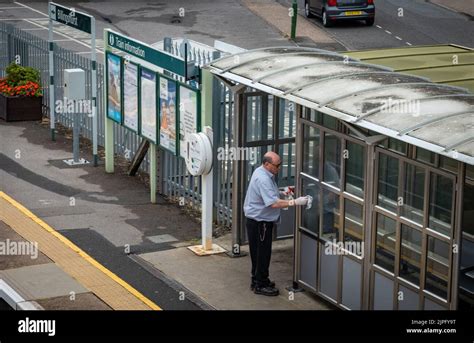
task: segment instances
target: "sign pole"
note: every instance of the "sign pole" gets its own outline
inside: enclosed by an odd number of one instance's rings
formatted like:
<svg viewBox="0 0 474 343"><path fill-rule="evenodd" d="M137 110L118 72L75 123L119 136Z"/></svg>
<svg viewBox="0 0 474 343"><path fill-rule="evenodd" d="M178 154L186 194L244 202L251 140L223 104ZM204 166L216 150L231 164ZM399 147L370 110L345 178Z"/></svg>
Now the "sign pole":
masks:
<svg viewBox="0 0 474 343"><path fill-rule="evenodd" d="M157 179L157 163L156 148L156 144L152 143L150 143L150 151L149 149L150 154L149 159L150 157L150 199L151 203L156 204Z"/></svg>
<svg viewBox="0 0 474 343"><path fill-rule="evenodd" d="M225 250L212 242L213 222L213 168L211 167L208 173L204 173L202 176L202 204L201 208L202 216L202 222L201 226L202 236L202 245L187 247L192 251L199 256L203 256L225 252ZM209 138L210 142L213 142L211 124L212 126L212 117L213 101L212 103L213 78L212 74L207 70L202 69L202 76L201 101L201 111L202 115L201 120L201 124L204 129L205 133ZM212 160L212 149L210 149L210 157Z"/></svg>
<svg viewBox="0 0 474 343"><path fill-rule="evenodd" d="M55 96L54 91L55 93L54 76L54 53L53 30L53 21L52 17L57 15L56 14L54 9L53 13L50 5L49 7L50 11L49 16L48 30L49 60L49 75L50 79L49 86L49 94L50 116L50 125L51 137L52 141L55 141L55 105L54 107L55 100Z"/></svg>
<svg viewBox="0 0 474 343"><path fill-rule="evenodd" d="M98 167L98 126L97 103L97 72L96 49L96 36L95 17L91 17L91 32L92 36L91 45L91 51L92 73L91 77L92 85L92 121L93 151L93 163L94 167Z"/></svg>
<svg viewBox="0 0 474 343"><path fill-rule="evenodd" d="M106 112L104 116L105 132L105 171L108 173L114 173L114 143L113 120L109 119ZM110 50L109 46L108 37L108 31L104 29L104 68L106 67L107 61L106 52ZM107 87L105 83L106 81L106 75L103 88L103 105L104 111L107 111Z"/></svg>

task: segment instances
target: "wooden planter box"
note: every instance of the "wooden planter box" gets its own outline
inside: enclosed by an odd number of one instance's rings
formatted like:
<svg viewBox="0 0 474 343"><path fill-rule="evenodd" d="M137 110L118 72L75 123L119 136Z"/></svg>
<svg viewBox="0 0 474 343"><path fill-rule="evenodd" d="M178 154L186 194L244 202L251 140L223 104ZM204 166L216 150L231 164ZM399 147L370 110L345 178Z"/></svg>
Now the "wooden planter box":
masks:
<svg viewBox="0 0 474 343"><path fill-rule="evenodd" d="M0 118L8 122L11 121L37 121L42 119L42 97L6 96L0 93Z"/></svg>

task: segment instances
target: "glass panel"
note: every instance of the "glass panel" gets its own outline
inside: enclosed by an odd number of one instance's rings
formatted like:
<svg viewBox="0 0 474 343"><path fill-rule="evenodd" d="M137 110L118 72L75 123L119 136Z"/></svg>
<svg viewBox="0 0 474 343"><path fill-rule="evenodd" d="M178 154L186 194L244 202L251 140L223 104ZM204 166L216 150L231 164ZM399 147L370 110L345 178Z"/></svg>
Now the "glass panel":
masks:
<svg viewBox="0 0 474 343"><path fill-rule="evenodd" d="M466 93L466 97L448 98L434 98L424 101L418 102L418 106L413 106L403 113L397 112L395 107L385 111L381 111L366 118L366 120L376 124L383 124L384 127L388 127L393 130L397 131L401 131L409 127L416 125L423 124L427 118L434 120L443 118L447 114L446 109L448 108L450 113L470 111L474 103L474 99ZM425 125L417 131L412 132L410 135L418 137L424 135L420 132L427 132L425 138L432 136L440 137L441 142L445 137L434 128L437 124L441 124L445 127L447 126L446 121L442 121L429 125ZM456 123L458 119L450 121ZM468 134L467 129L463 133Z"/></svg>
<svg viewBox="0 0 474 343"><path fill-rule="evenodd" d="M337 126L338 120L335 118L331 116L327 115L323 113L322 115L323 121L323 126L335 130L337 130Z"/></svg>
<svg viewBox="0 0 474 343"><path fill-rule="evenodd" d="M287 143L279 146L279 154L282 160L282 164L277 178L279 187L291 186L295 186L295 181L296 165L295 167L296 160L295 149L296 143Z"/></svg>
<svg viewBox="0 0 474 343"><path fill-rule="evenodd" d="M435 153L432 152L425 149L424 149L417 147L416 150L416 159L423 162L430 164L434 164L435 162Z"/></svg>
<svg viewBox="0 0 474 343"><path fill-rule="evenodd" d="M303 135L303 162L302 171L307 174L315 177L319 179L319 164L320 158L319 154L320 138L320 130L304 124Z"/></svg>
<svg viewBox="0 0 474 343"><path fill-rule="evenodd" d="M380 214L377 214L376 243L376 248L375 263L381 267L393 273L394 271L395 252L396 232L396 221L388 217L384 216Z"/></svg>
<svg viewBox="0 0 474 343"><path fill-rule="evenodd" d="M382 207L395 213L397 212L398 183L399 173L399 160L393 157L383 154L379 154L378 179L378 205Z"/></svg>
<svg viewBox="0 0 474 343"><path fill-rule="evenodd" d="M305 116L304 118L308 120L316 123L322 125L322 113L313 109L309 108L305 108Z"/></svg>
<svg viewBox="0 0 474 343"><path fill-rule="evenodd" d="M290 138L295 137L296 129L296 103L288 101L284 99L280 99L279 116L279 138Z"/></svg>
<svg viewBox="0 0 474 343"><path fill-rule="evenodd" d="M421 232L414 229L405 225L402 225L401 230L401 248L400 265L399 276L411 282L416 285L419 285L420 278L419 278L421 258L421 241L422 237Z"/></svg>
<svg viewBox="0 0 474 343"><path fill-rule="evenodd" d="M345 190L350 193L362 198L363 198L364 194L364 168L365 160L364 147L358 144L350 142L347 142L347 148L349 153L348 157L346 161L346 181Z"/></svg>
<svg viewBox="0 0 474 343"><path fill-rule="evenodd" d="M430 205L429 227L434 230L446 235L451 236L452 207L454 183L452 179L432 173L431 176Z"/></svg>
<svg viewBox="0 0 474 343"><path fill-rule="evenodd" d="M450 120L443 120L423 127L410 134L412 136L433 144L445 147L452 145L471 137L472 135L471 126L474 121L474 113L466 113L461 116L458 116ZM466 144L462 144L455 149L462 154L464 152L470 155L474 154L474 145L470 145L469 142ZM455 108L448 107L451 113L457 112ZM470 100L471 104L470 107L470 111L472 111L472 106L474 102ZM446 111L443 111L442 115L446 115ZM429 117L431 118L431 112ZM461 110L460 112L465 112Z"/></svg>
<svg viewBox="0 0 474 343"><path fill-rule="evenodd" d="M474 240L474 185L466 183L464 184L463 207L463 214L462 223L463 233L470 235ZM473 263L474 261L474 253L473 255Z"/></svg>
<svg viewBox="0 0 474 343"><path fill-rule="evenodd" d="M300 207L301 212L302 224L303 227L317 234L319 233L319 219L320 215L319 208L318 199L320 199L320 187L318 183L309 179L302 178L302 194L307 195L311 195L313 198L313 203L311 209L307 210L305 205Z"/></svg>
<svg viewBox="0 0 474 343"><path fill-rule="evenodd" d="M402 215L420 224L423 224L424 191L425 171L424 169L406 163L405 172L405 182L403 202L402 211Z"/></svg>
<svg viewBox="0 0 474 343"><path fill-rule="evenodd" d="M273 137L273 118L275 98L273 95L268 95L268 103L267 114L268 121L267 119L266 139L272 139Z"/></svg>
<svg viewBox="0 0 474 343"><path fill-rule="evenodd" d="M450 252L449 244L433 237L428 236L428 248L426 276L425 289L441 297L446 299L449 273L449 250Z"/></svg>
<svg viewBox="0 0 474 343"><path fill-rule="evenodd" d="M329 184L335 187L340 188L340 175L341 143L340 139L333 134L325 133L324 156L324 181Z"/></svg>
<svg viewBox="0 0 474 343"><path fill-rule="evenodd" d="M339 206L339 195L327 190L323 190L323 223L322 232L321 236L329 240L334 240L339 241L339 213L340 215Z"/></svg>
<svg viewBox="0 0 474 343"><path fill-rule="evenodd" d="M332 108L348 113L354 113L354 115L359 116L371 110L385 106L389 106L389 109L383 109L386 113L390 108L399 115L414 108L421 98L425 98L430 96L460 93L460 89L447 89L444 85L440 85L433 83L432 85L416 84L400 84L399 86L387 88L381 87L375 89L363 91L353 96L334 101L331 105ZM412 82L420 82L414 75L412 76L404 75L399 83ZM388 66L398 58L384 58L383 61ZM354 5L354 1L359 2L366 2L361 0L345 0L344 2ZM417 63L415 57L410 57L410 63ZM405 62L397 61L397 66ZM403 99L403 102L399 100L397 99ZM419 64L422 61L418 60Z"/></svg>
<svg viewBox="0 0 474 343"><path fill-rule="evenodd" d="M345 205L344 230L344 242L353 242L360 243L356 245L358 246L353 246L351 252L361 256L363 251L361 242L363 242L364 235L363 226L363 206L356 203L347 199L344 199Z"/></svg>
<svg viewBox="0 0 474 343"><path fill-rule="evenodd" d="M442 155L439 155L440 167L441 168L457 174L458 170L458 161Z"/></svg>
<svg viewBox="0 0 474 343"><path fill-rule="evenodd" d="M466 165L466 175L467 179L472 180L470 181L474 181L474 165Z"/></svg>
<svg viewBox="0 0 474 343"><path fill-rule="evenodd" d="M390 137L388 140L388 148L391 150L401 153L405 155L407 154L407 143L402 141L400 141Z"/></svg>
<svg viewBox="0 0 474 343"><path fill-rule="evenodd" d="M272 106L265 107L263 103L264 100L262 96L248 96L247 99L247 142L255 141L264 140L273 138L273 125ZM262 111L265 110L265 113Z"/></svg>

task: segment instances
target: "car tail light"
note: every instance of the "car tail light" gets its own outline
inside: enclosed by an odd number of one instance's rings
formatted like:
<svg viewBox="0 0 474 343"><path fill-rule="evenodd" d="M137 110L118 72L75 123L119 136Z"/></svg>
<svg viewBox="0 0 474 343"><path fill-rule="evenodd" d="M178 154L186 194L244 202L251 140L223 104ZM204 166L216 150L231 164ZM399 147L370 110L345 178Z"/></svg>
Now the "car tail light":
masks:
<svg viewBox="0 0 474 343"><path fill-rule="evenodd" d="M367 0L367 4L369 5L373 5L374 4L374 0Z"/></svg>
<svg viewBox="0 0 474 343"><path fill-rule="evenodd" d="M328 0L328 6L337 6L337 0Z"/></svg>

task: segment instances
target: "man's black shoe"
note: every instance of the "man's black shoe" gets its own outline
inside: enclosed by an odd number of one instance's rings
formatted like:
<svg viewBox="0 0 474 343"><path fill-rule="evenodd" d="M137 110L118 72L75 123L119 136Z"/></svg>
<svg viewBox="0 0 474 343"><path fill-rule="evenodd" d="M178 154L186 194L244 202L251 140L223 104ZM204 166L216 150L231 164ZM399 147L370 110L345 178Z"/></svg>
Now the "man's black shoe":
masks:
<svg viewBox="0 0 474 343"><path fill-rule="evenodd" d="M255 291L256 283L255 281L252 281L250 287L250 288L253 292L254 289ZM271 287L275 287L275 282L270 280L269 281L268 285L265 285Z"/></svg>
<svg viewBox="0 0 474 343"><path fill-rule="evenodd" d="M277 288L268 286L264 286L266 287L256 287L254 291L255 294L259 294L269 296L277 296L279 295L279 291Z"/></svg>

